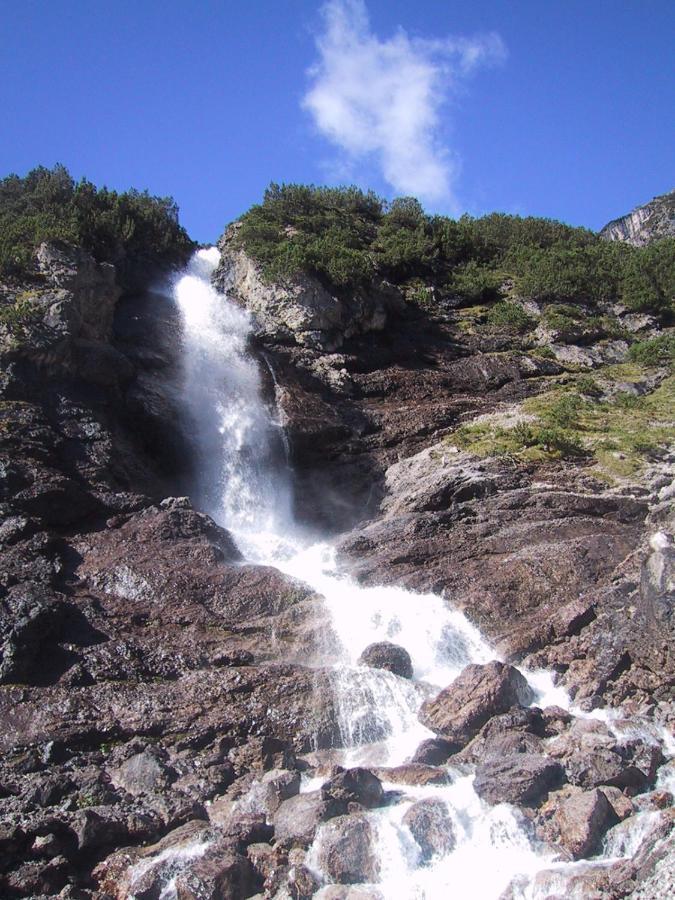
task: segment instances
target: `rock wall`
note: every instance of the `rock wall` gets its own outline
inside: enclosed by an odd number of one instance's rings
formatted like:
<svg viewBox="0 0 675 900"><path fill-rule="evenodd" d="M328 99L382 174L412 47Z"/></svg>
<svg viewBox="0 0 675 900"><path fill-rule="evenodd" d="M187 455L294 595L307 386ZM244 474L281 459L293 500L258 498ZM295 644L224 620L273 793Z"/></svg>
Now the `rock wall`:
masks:
<svg viewBox="0 0 675 900"><path fill-rule="evenodd" d="M600 236L608 240L616 240L639 246L643 246L655 240L675 234L675 191L653 199L648 203L636 208L627 214L609 222L600 232Z"/></svg>

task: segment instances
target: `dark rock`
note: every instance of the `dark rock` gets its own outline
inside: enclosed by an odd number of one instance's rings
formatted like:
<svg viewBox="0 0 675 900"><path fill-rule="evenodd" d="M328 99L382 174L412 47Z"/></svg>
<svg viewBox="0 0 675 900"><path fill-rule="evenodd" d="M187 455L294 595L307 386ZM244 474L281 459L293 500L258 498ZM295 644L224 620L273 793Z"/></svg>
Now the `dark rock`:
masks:
<svg viewBox="0 0 675 900"><path fill-rule="evenodd" d="M456 844L456 838L453 824L446 806L441 800L434 798L429 798L414 803L405 814L402 821L409 829L420 849L420 858L423 863L429 862L433 856L441 856L452 852Z"/></svg>
<svg viewBox="0 0 675 900"><path fill-rule="evenodd" d="M495 661L485 665L473 664L467 666L453 684L441 691L436 698L424 702L419 713L420 722L432 730L453 742L463 746L476 735L489 719L498 714L507 712L512 706L527 705L533 700L533 693L526 680L514 667Z"/></svg>
<svg viewBox="0 0 675 900"><path fill-rule="evenodd" d="M559 786L564 779L564 770L558 762L547 757L522 753L516 753L505 757L489 759L478 766L474 783L474 788L481 798L492 804L506 802L520 805L535 806L553 789Z"/></svg>
<svg viewBox="0 0 675 900"><path fill-rule="evenodd" d="M372 809L384 804L384 795L380 780L367 769L359 768L354 768L339 772L324 783L321 789L321 797L330 807L343 812L349 811L352 805L366 809Z"/></svg>
<svg viewBox="0 0 675 900"><path fill-rule="evenodd" d="M430 738L421 742L411 760L411 762L421 764L435 766L442 765L458 749L457 745L441 738Z"/></svg>
<svg viewBox="0 0 675 900"><path fill-rule="evenodd" d="M366 818L358 815L338 816L322 826L318 854L319 865L329 878L341 884L354 884L377 881L379 866L374 850L372 827Z"/></svg>
<svg viewBox="0 0 675 900"><path fill-rule="evenodd" d="M409 654L403 647L389 642L385 641L369 645L363 652L358 660L359 664L365 665L372 668L383 669L401 677L411 679L413 674L412 662Z"/></svg>

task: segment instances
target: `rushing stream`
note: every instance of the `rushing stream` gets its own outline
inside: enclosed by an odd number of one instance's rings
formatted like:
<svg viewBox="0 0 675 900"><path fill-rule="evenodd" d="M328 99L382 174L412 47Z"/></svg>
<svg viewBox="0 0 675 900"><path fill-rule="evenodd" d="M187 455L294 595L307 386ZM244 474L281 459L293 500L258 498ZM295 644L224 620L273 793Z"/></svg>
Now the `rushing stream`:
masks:
<svg viewBox="0 0 675 900"><path fill-rule="evenodd" d="M449 684L469 662L487 662L496 656L476 628L439 596L415 594L397 587L362 587L338 570L331 545L311 539L292 521L290 484L279 423L263 398L259 366L247 349L251 326L250 315L214 289L209 279L220 257L216 248L197 251L186 273L175 283L174 294L184 320L184 383L185 421L194 442L198 475L194 493L195 503L230 531L247 560L273 566L309 585L324 598L339 650L326 663L333 666L343 743L342 764L396 765L408 760L421 740L432 735L416 718L421 701ZM521 812L505 804L489 807L474 792L471 775L457 773L449 786L406 787L407 800L369 814L376 831L380 873L378 888L385 898L497 898L515 876L525 876L520 897L533 897L526 877L552 865L552 854L531 842ZM432 795L446 802L458 838L455 850L421 868L418 848L401 819L413 800ZM410 681L384 671L357 665L358 657L369 643L388 639L405 647L413 660L414 678ZM569 699L546 672L524 672L536 694L536 705L570 706ZM316 869L321 830L307 858ZM607 848L607 857L626 855L626 848Z"/></svg>

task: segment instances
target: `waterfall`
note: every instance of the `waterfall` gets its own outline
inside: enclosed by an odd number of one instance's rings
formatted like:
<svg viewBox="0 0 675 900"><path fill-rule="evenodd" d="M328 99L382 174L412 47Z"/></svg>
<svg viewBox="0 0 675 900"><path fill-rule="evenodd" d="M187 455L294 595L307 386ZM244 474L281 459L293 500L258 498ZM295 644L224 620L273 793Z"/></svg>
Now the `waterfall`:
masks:
<svg viewBox="0 0 675 900"><path fill-rule="evenodd" d="M252 324L249 314L212 286L210 278L220 256L216 248L197 251L185 273L175 283L174 294L184 325L184 424L194 444L196 504L231 532L246 560L272 566L310 585L323 599L336 637L337 653L325 663L334 667L333 681L344 746L338 757L342 764L396 765L408 760L421 740L432 735L416 718L421 701L449 684L469 662L487 662L497 656L475 627L438 595L414 593L397 587L362 587L338 570L332 545L306 537L292 520L290 484L276 411L264 401L259 365L250 351ZM444 898L450 894L495 900L517 876L528 881L539 870L552 866L553 854L533 841L521 812L504 804L490 808L476 795L471 774L452 772L452 782L446 786L406 787L403 801L369 814L376 833L380 873L378 888L387 898ZM415 800L432 796L445 803L454 826L457 847L450 853L421 867L417 849L402 818ZM367 644L388 639L405 647L413 660L414 679L408 680L357 664ZM523 671L535 693L536 705L571 706L565 691L555 687L550 673ZM317 868L321 831L307 858ZM525 888L520 897L534 896Z"/></svg>

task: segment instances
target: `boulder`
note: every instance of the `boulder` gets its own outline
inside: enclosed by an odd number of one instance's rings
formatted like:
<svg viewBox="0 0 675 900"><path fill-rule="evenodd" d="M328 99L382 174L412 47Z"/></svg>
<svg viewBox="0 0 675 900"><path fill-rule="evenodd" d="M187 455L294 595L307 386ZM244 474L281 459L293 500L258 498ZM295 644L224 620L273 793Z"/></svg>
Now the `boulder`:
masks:
<svg viewBox="0 0 675 900"><path fill-rule="evenodd" d="M430 738L421 742L411 759L412 763L434 766L442 765L453 753L456 747L451 742L440 738Z"/></svg>
<svg viewBox="0 0 675 900"><path fill-rule="evenodd" d="M146 750L129 758L115 771L111 775L111 781L117 787L134 796L160 791L166 788L175 775L172 770L153 754Z"/></svg>
<svg viewBox="0 0 675 900"><path fill-rule="evenodd" d="M383 781L398 784L417 786L449 784L451 780L451 776L445 768L417 763L406 763L395 767L379 767L374 770L376 775Z"/></svg>
<svg viewBox="0 0 675 900"><path fill-rule="evenodd" d="M477 768L474 787L479 796L490 804L511 803L519 805L536 806L545 798L549 791L559 786L564 779L564 770L558 762L545 756L523 753L515 753L502 758L496 757L480 764Z"/></svg>
<svg viewBox="0 0 675 900"><path fill-rule="evenodd" d="M175 880L175 900L233 900L252 895L255 884L253 868L249 860L226 844L216 843L207 849L205 853L178 875Z"/></svg>
<svg viewBox="0 0 675 900"><path fill-rule="evenodd" d="M377 881L379 866L374 850L374 837L371 824L364 816L356 815L336 817L322 826L319 837L318 854L318 862L321 869L330 879L342 884L354 884Z"/></svg>
<svg viewBox="0 0 675 900"><path fill-rule="evenodd" d="M378 669L383 669L401 677L408 679L412 678L413 670L411 658L409 654L403 647L389 642L385 641L371 644L365 649L358 660L359 664Z"/></svg>
<svg viewBox="0 0 675 900"><path fill-rule="evenodd" d="M383 805L384 801L384 794L380 780L369 770L362 768L354 768L338 772L321 787L321 798L333 809L338 809L342 812L351 811L351 807L370 809Z"/></svg>
<svg viewBox="0 0 675 900"><path fill-rule="evenodd" d="M535 697L523 675L512 666L496 661L485 664L469 664L451 685L440 692L435 699L424 701L419 716L421 722L436 733L461 746L466 745L492 717L508 711L511 707L520 705L527 706Z"/></svg>
<svg viewBox="0 0 675 900"><path fill-rule="evenodd" d="M617 822L617 817L609 801L603 792L596 789L575 794L564 800L555 813L555 821L559 832L561 845L576 859L592 855L598 848L601 840L609 827Z"/></svg>
<svg viewBox="0 0 675 900"><path fill-rule="evenodd" d="M433 856L441 856L452 852L456 845L456 837L453 823L448 812L447 805L437 798L427 798L413 804L403 817L403 824L408 827L413 837L420 849L420 860L424 863L429 862Z"/></svg>
<svg viewBox="0 0 675 900"><path fill-rule="evenodd" d="M276 843L290 848L296 846L307 847L313 840L320 823L325 819L328 813L328 805L321 795L321 791L315 791L300 794L282 802L273 817Z"/></svg>

